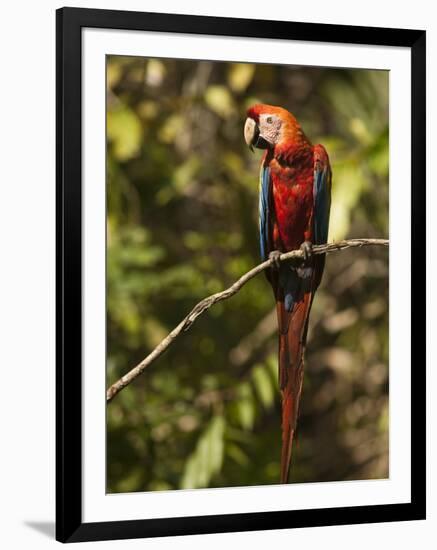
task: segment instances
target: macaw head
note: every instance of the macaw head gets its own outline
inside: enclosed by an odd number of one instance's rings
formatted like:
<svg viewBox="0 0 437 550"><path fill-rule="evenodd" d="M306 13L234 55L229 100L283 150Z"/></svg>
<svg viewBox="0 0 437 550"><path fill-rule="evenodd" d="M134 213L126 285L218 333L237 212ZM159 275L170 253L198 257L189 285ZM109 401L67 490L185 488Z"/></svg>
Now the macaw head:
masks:
<svg viewBox="0 0 437 550"><path fill-rule="evenodd" d="M244 128L244 137L247 144L253 152L253 147L264 149L274 149L277 145L281 146L287 144L296 144L307 140L299 124L294 116L286 110L280 107L263 104L255 104L247 110L247 117Z"/></svg>

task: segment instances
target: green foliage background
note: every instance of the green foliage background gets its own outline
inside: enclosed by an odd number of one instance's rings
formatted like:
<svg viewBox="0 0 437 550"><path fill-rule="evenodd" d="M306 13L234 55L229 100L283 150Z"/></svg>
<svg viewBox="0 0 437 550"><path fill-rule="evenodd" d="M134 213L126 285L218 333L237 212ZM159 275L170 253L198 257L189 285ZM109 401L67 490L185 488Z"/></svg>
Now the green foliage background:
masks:
<svg viewBox="0 0 437 550"><path fill-rule="evenodd" d="M333 171L333 194L330 239L388 236L388 73L382 71L315 68L119 57L110 56L107 63L107 160L108 386L144 358L200 299L224 288L259 261L257 220L259 153L250 154L241 135L247 107L255 101L280 105L293 112L313 143L322 142L330 154ZM214 306L195 326L108 405L107 448L108 492L118 492L268 484L279 482L280 412L277 378L276 324L273 295L265 278L260 275L229 301ZM372 247L328 256L324 280L314 303L309 336L305 381L292 469L292 482L380 478L388 477L388 252Z"/></svg>

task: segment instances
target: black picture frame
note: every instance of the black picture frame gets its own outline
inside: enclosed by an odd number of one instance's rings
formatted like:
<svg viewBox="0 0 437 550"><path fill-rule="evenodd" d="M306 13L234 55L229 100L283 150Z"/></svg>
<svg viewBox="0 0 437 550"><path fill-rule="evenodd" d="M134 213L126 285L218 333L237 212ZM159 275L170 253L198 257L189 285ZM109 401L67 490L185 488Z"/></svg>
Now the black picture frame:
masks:
<svg viewBox="0 0 437 550"><path fill-rule="evenodd" d="M426 519L425 482L426 461L425 452L425 262L425 67L426 31L277 21L256 20L73 8L61 8L56 13L57 159L56 167L57 189L57 278L56 340L57 348L56 415L56 537L58 541L69 542L259 530ZM279 39L404 47L411 48L412 226L411 273L412 277L411 392L412 405L411 432L411 503L336 508L219 515L89 523L82 523L82 450L81 411L82 296L81 275L82 270L81 157L81 54L81 31L84 27Z"/></svg>

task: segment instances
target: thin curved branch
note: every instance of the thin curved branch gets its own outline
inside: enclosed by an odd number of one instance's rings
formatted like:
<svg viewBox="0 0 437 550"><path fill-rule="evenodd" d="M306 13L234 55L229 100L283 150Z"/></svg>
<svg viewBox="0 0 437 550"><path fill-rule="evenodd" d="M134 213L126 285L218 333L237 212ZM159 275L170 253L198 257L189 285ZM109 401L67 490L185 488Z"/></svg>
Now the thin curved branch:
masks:
<svg viewBox="0 0 437 550"><path fill-rule="evenodd" d="M190 312L155 348L152 352L126 374L108 388L106 397L108 403L125 387L135 379L172 344L181 333L188 330L194 323L199 316L210 308L214 304L229 298L234 295L250 280L260 273L273 265L274 260L269 259L258 265L243 275L234 283L228 288L223 291L216 293L201 300ZM343 250L347 248L369 246L374 245L388 247L390 242L385 239L351 239L313 247L313 254L323 254ZM303 252L299 250L296 250L281 254L279 260L282 262L303 257Z"/></svg>

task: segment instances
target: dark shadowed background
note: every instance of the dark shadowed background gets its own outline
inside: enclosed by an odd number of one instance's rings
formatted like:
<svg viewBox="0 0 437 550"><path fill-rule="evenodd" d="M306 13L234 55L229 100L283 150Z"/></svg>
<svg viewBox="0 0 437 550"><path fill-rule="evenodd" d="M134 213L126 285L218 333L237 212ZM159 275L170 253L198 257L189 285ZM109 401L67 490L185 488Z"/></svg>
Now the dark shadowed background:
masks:
<svg viewBox="0 0 437 550"><path fill-rule="evenodd" d="M283 106L295 114L312 142L326 145L334 172L330 240L358 237L388 237L388 73L383 71L334 69L118 57L112 56L107 59L107 179L108 213L107 378L108 386L147 355L202 297L223 289L259 262L257 221L259 153L250 154L242 136L246 108L256 101ZM264 276L258 276L228 301L216 305L108 406L107 447L108 492L121 492L278 483L281 436L279 395L277 381L276 322L272 292ZM383 478L388 476L388 251L370 247L328 255L324 278L313 306L307 350L306 371L290 481L294 482Z"/></svg>

